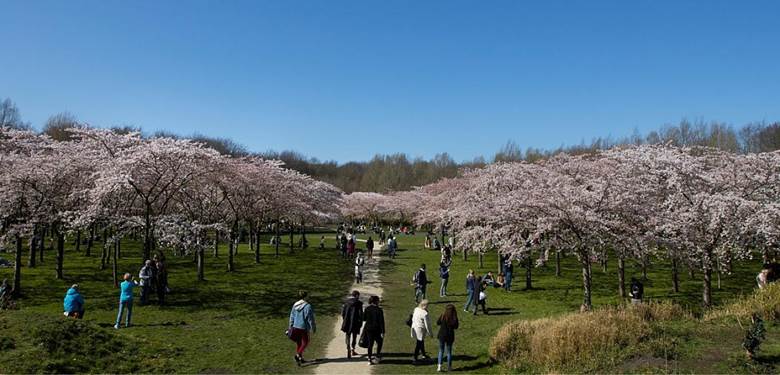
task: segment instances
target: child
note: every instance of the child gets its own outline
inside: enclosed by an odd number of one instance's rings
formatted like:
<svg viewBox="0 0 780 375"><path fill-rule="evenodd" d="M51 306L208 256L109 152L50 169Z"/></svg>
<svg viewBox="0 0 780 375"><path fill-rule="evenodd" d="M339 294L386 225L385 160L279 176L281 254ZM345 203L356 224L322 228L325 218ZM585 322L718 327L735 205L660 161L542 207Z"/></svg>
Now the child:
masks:
<svg viewBox="0 0 780 375"><path fill-rule="evenodd" d="M486 284L485 286L484 284L482 289L479 293L478 301L478 305L482 307L482 310L485 315L489 314L486 308L486 300L487 296L485 290L484 291ZM476 312L476 307L475 310Z"/></svg>

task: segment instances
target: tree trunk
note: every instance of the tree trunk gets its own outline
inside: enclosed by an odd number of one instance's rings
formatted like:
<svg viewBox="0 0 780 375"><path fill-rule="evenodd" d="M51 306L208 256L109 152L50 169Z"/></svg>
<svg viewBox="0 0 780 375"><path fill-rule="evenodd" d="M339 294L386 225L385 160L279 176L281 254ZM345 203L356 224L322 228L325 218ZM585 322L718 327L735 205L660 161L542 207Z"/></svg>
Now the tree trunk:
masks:
<svg viewBox="0 0 780 375"><path fill-rule="evenodd" d="M43 263L44 259L45 241L45 227L40 229L40 236L38 240L39 250L39 263Z"/></svg>
<svg viewBox="0 0 780 375"><path fill-rule="evenodd" d="M526 285L525 290L529 290L533 289L532 284L532 277L533 259L529 256L528 255L526 262L525 269L526 267Z"/></svg>
<svg viewBox="0 0 780 375"><path fill-rule="evenodd" d="M642 273L642 279L643 281L647 281L648 279L647 275L648 261L647 256L643 256L642 259L641 265Z"/></svg>
<svg viewBox="0 0 780 375"><path fill-rule="evenodd" d="M308 242L306 238L305 223L306 222L302 222L301 227L301 238L302 248L307 248L308 246Z"/></svg>
<svg viewBox="0 0 780 375"><path fill-rule="evenodd" d="M118 268L118 260L120 251L121 244L118 238L114 244L114 248L112 262L112 268L113 280L115 288L119 287Z"/></svg>
<svg viewBox="0 0 780 375"><path fill-rule="evenodd" d="M711 279L712 273L711 269L708 268L703 271L703 302L705 307L710 307L712 304L712 300Z"/></svg>
<svg viewBox="0 0 780 375"><path fill-rule="evenodd" d="M679 268L677 259L673 257L672 260L672 270L673 292L675 293L679 293L679 272L678 268Z"/></svg>
<svg viewBox="0 0 780 375"><path fill-rule="evenodd" d="M584 294L583 305L587 310L591 310L592 306L591 291L591 267L589 254L586 250L583 255L582 251L581 254L582 272L583 290Z"/></svg>
<svg viewBox="0 0 780 375"><path fill-rule="evenodd" d="M152 243L151 222L151 218L150 209L147 207L145 214L144 242L143 253L143 261L150 259L150 255L152 250Z"/></svg>
<svg viewBox="0 0 780 375"><path fill-rule="evenodd" d="M478 255L479 269L483 268L483 253L481 250Z"/></svg>
<svg viewBox="0 0 780 375"><path fill-rule="evenodd" d="M36 237L38 233L38 229L37 224L33 229L33 233L30 239L29 243L30 251L28 261L28 267L36 267L37 246L37 242L38 242Z"/></svg>
<svg viewBox="0 0 780 375"><path fill-rule="evenodd" d="M254 230L252 225L250 225L249 228L249 240L248 238L249 249L250 251L254 251Z"/></svg>
<svg viewBox="0 0 780 375"><path fill-rule="evenodd" d="M214 257L218 257L219 253L219 230L215 231L214 242L214 246L213 255Z"/></svg>
<svg viewBox="0 0 780 375"><path fill-rule="evenodd" d="M234 271L234 250L236 234L235 231L235 225L234 225L230 232L229 237L230 237L228 249L228 254L227 271L230 272Z"/></svg>
<svg viewBox="0 0 780 375"><path fill-rule="evenodd" d="M87 244L87 248L85 254L85 256L90 257L91 255L91 251L93 246L95 231L95 226L93 223L90 227L90 233Z"/></svg>
<svg viewBox="0 0 780 375"><path fill-rule="evenodd" d="M57 243L57 248L56 271L56 278L60 280L63 279L63 271L64 249L64 244L65 242L64 235L61 231L61 229L58 225L55 231L56 235Z"/></svg>
<svg viewBox="0 0 780 375"><path fill-rule="evenodd" d="M294 227L291 222L289 229L289 253L292 254L293 252L294 231Z"/></svg>
<svg viewBox="0 0 780 375"><path fill-rule="evenodd" d="M497 250L497 262L498 260L497 269L497 274L501 274L503 271L503 257L499 250L498 252Z"/></svg>
<svg viewBox="0 0 780 375"><path fill-rule="evenodd" d="M557 277L561 277L561 255L559 250L557 250L555 251L556 261L555 276Z"/></svg>
<svg viewBox="0 0 780 375"><path fill-rule="evenodd" d="M101 251L101 264L100 269L104 271L106 264L108 260L108 229L104 226L102 240L103 241L103 245Z"/></svg>
<svg viewBox="0 0 780 375"><path fill-rule="evenodd" d="M603 273L607 273L607 267L608 263L607 260L607 256L606 251L603 255L603 258L601 259L602 271Z"/></svg>
<svg viewBox="0 0 780 375"><path fill-rule="evenodd" d="M82 233L81 230L77 230L76 239L76 243L75 250L78 254L80 252L81 242Z"/></svg>
<svg viewBox="0 0 780 375"><path fill-rule="evenodd" d="M23 240L20 234L17 233L15 236L15 241L16 249L14 269L14 282L12 292L13 297L19 297L21 293L21 270L22 262Z"/></svg>
<svg viewBox="0 0 780 375"><path fill-rule="evenodd" d="M254 244L255 263L258 264L260 263L260 232L259 228L256 230L254 230L254 237L251 238L251 240Z"/></svg>
<svg viewBox="0 0 780 375"><path fill-rule="evenodd" d="M200 281L204 281L205 277L204 276L204 251L205 251L203 247L199 245L196 253L197 261L197 280Z"/></svg>
<svg viewBox="0 0 780 375"><path fill-rule="evenodd" d="M618 256L618 270L619 296L622 298L626 298L625 279L625 261L623 256Z"/></svg>
<svg viewBox="0 0 780 375"><path fill-rule="evenodd" d="M280 247L279 240L280 235L279 230L279 220L277 219L275 227L275 235L274 239L275 247L275 257L279 257L279 245Z"/></svg>
<svg viewBox="0 0 780 375"><path fill-rule="evenodd" d="M464 262L467 261L467 250L465 249L463 249L463 260Z"/></svg>

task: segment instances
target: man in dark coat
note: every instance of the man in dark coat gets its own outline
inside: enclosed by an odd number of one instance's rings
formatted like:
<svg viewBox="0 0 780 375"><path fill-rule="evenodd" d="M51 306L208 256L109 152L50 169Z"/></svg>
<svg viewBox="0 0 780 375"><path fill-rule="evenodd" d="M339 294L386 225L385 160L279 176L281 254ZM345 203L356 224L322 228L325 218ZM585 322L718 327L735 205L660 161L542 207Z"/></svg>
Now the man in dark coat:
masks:
<svg viewBox="0 0 780 375"><path fill-rule="evenodd" d="M342 320L341 330L346 334L345 342L347 347L347 358L358 355L355 349L357 342L357 338L360 333L363 321L363 312L362 303L359 298L360 293L355 289L344 304L341 312Z"/></svg>

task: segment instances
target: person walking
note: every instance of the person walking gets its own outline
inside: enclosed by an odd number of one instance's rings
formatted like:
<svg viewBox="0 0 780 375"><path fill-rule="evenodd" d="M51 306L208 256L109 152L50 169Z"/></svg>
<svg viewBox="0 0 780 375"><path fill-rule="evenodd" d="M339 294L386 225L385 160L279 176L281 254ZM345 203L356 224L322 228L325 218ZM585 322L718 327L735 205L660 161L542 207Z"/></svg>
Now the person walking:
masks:
<svg viewBox="0 0 780 375"><path fill-rule="evenodd" d="M449 276L449 269L448 265L444 262L441 262L439 270L441 282L440 291L440 297L445 297L446 295Z"/></svg>
<svg viewBox="0 0 780 375"><path fill-rule="evenodd" d="M131 323L132 311L134 294L133 293L135 287L139 285L132 277L130 273L125 273L123 277L124 281L120 285L120 293L119 310L114 327L115 329L119 329L120 322L121 322L124 310L127 310L126 320L125 321L125 328L129 327Z"/></svg>
<svg viewBox="0 0 780 375"><path fill-rule="evenodd" d="M504 264L503 270L505 278L505 280L504 289L507 291L511 291L512 280L513 270L513 264L511 258L507 257L507 258Z"/></svg>
<svg viewBox="0 0 780 375"><path fill-rule="evenodd" d="M415 287L415 302L418 303L422 300L426 299L426 295L427 285L432 282L428 280L426 270L426 264L421 264L420 268L413 277L413 283Z"/></svg>
<svg viewBox="0 0 780 375"><path fill-rule="evenodd" d="M477 313L479 306L479 297L481 292L482 294L483 290L483 282L481 277L475 277L474 281L473 283L474 287L472 295L474 310L473 315L477 315Z"/></svg>
<svg viewBox="0 0 780 375"><path fill-rule="evenodd" d="M156 289L159 306L163 306L165 302L165 297L167 293L168 287L168 282L167 265L164 257L161 253L160 255L154 255L154 264L156 265L157 275Z"/></svg>
<svg viewBox="0 0 780 375"><path fill-rule="evenodd" d="M385 331L385 322L382 308L379 307L379 297L374 295L369 298L369 306L363 311L363 318L365 322L363 329L363 334L367 335L368 343L368 358L369 364L374 364L379 362L381 358L381 353ZM377 348L375 353L372 351L375 343Z"/></svg>
<svg viewBox="0 0 780 375"><path fill-rule="evenodd" d="M360 251L358 253L355 260L355 283L362 283L363 281L363 268L365 264L365 259Z"/></svg>
<svg viewBox="0 0 780 375"><path fill-rule="evenodd" d="M63 303L64 311L64 315L78 319L83 319L84 314L85 310L85 302L83 297L80 293L78 284L73 284L69 290L66 293Z"/></svg>
<svg viewBox="0 0 780 375"><path fill-rule="evenodd" d="M439 329L437 337L439 341L438 364L437 369L438 373L442 371L442 364L443 356L447 355L447 371L452 371L452 347L455 340L455 330L459 328L459 323L455 307L452 303L445 306L445 310L438 319L437 322Z"/></svg>
<svg viewBox="0 0 780 375"><path fill-rule="evenodd" d="M467 294L466 303L464 306L464 312L468 312L471 305L474 301L475 277L473 269L470 269L467 276L466 281L466 288Z"/></svg>
<svg viewBox="0 0 780 375"><path fill-rule="evenodd" d="M412 315L411 328L411 337L415 339L416 341L413 359L413 363L417 364L421 355L426 360L430 359L430 357L425 350L424 340L426 336L432 336L432 331L428 315L428 300L423 299L415 309Z"/></svg>
<svg viewBox="0 0 780 375"><path fill-rule="evenodd" d="M366 242L366 248L368 257L371 258L373 257L374 242L371 236L370 235L368 239Z"/></svg>
<svg viewBox="0 0 780 375"><path fill-rule="evenodd" d="M347 247L348 243L347 236L344 234L341 235L340 244L340 248L342 257L345 259L347 258Z"/></svg>
<svg viewBox="0 0 780 375"><path fill-rule="evenodd" d="M147 304L148 300L148 296L151 289L152 279L153 275L152 264L152 260L146 260L144 265L139 272L139 276L141 289L140 303L142 306Z"/></svg>
<svg viewBox="0 0 780 375"><path fill-rule="evenodd" d="M348 240L347 247L347 255L350 259L351 258L355 255L355 242L354 238L352 238Z"/></svg>
<svg viewBox="0 0 780 375"><path fill-rule="evenodd" d="M397 247L397 243L395 239L391 234L388 238L387 243L388 256L392 259L394 259L396 255Z"/></svg>
<svg viewBox="0 0 780 375"><path fill-rule="evenodd" d="M325 237L326 236L322 235L320 241L320 250L324 250L325 248Z"/></svg>
<svg viewBox="0 0 780 375"><path fill-rule="evenodd" d="M360 294L358 290L354 290L351 295L343 305L341 314L342 318L342 322L341 331L345 333L345 339L347 350L347 358L359 355L356 351L357 338L360 333L363 322L363 305L359 298Z"/></svg>
<svg viewBox="0 0 780 375"><path fill-rule="evenodd" d="M296 348L295 361L300 367L305 361L303 354L309 343L310 337L310 333L316 333L316 325L313 307L306 301L308 294L306 291L299 291L298 295L300 299L294 304L290 312L289 323L288 337L296 343Z"/></svg>

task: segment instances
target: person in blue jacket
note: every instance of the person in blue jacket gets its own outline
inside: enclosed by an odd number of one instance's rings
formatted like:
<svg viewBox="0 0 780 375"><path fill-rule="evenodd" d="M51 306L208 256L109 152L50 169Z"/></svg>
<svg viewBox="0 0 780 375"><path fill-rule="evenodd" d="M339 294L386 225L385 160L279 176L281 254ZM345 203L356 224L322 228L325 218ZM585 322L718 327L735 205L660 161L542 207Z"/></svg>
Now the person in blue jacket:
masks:
<svg viewBox="0 0 780 375"><path fill-rule="evenodd" d="M133 293L134 288L139 285L131 276L129 273L125 273L123 278L124 280L120 285L121 292L120 293L119 310L114 327L116 329L118 329L122 318L123 312L126 308L127 312L125 323L126 328L130 326L134 294Z"/></svg>
<svg viewBox="0 0 780 375"><path fill-rule="evenodd" d="M295 360L300 367L305 361L303 355L304 351L308 345L310 337L309 332L316 333L316 325L313 308L306 300L308 295L306 291L299 291L299 296L300 300L295 303L292 308L290 314L289 323L288 336L292 341L296 342L296 349Z"/></svg>
<svg viewBox="0 0 780 375"><path fill-rule="evenodd" d="M74 317L78 319L82 319L84 314L84 306L85 304L83 296L79 293L79 285L74 283L66 293L63 304L64 306L64 312L66 316L70 317Z"/></svg>

